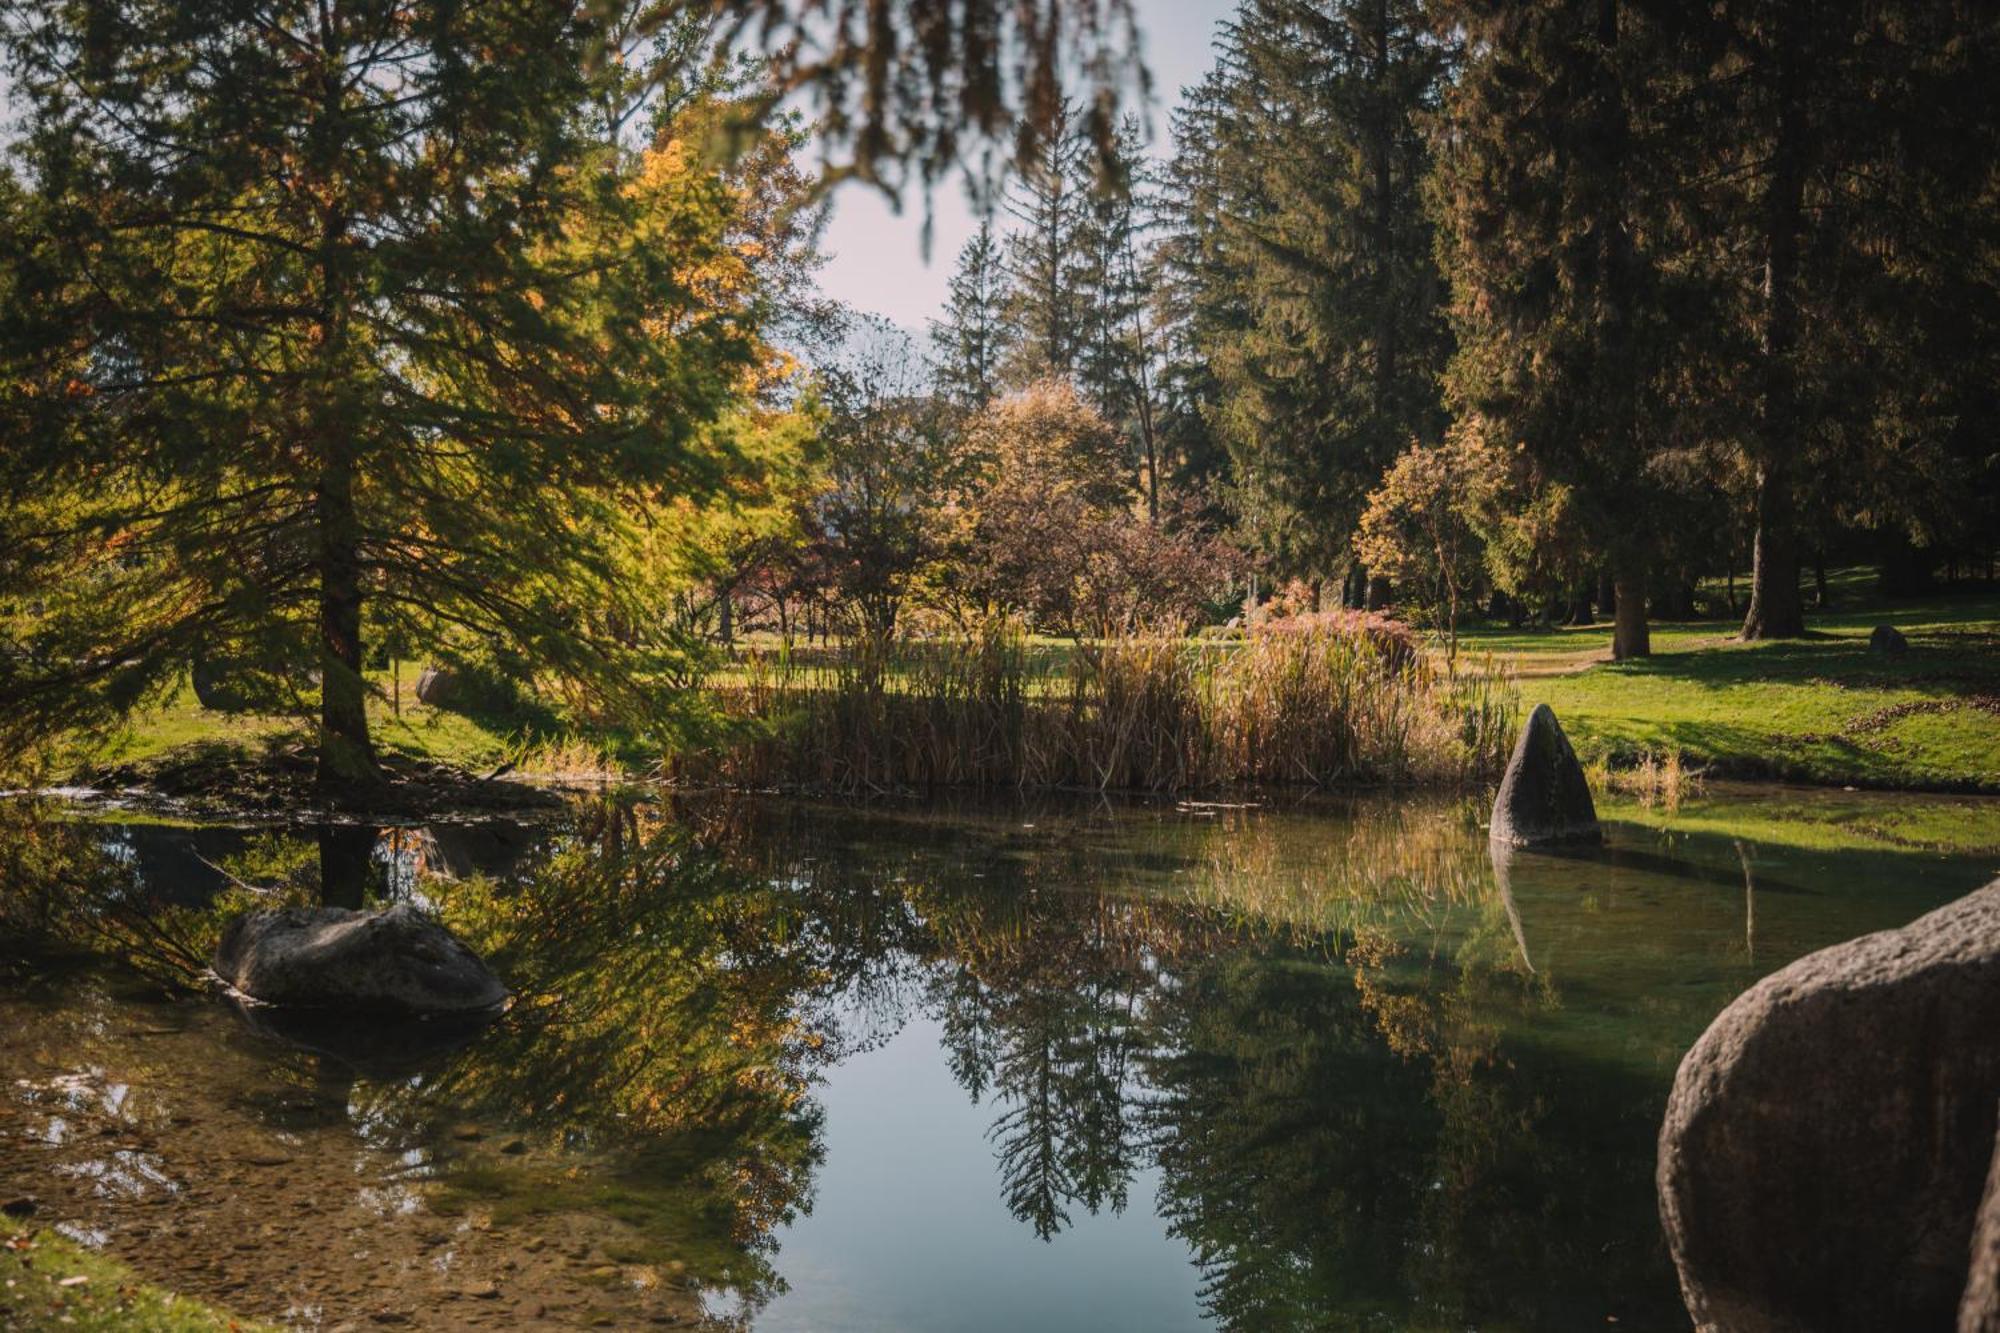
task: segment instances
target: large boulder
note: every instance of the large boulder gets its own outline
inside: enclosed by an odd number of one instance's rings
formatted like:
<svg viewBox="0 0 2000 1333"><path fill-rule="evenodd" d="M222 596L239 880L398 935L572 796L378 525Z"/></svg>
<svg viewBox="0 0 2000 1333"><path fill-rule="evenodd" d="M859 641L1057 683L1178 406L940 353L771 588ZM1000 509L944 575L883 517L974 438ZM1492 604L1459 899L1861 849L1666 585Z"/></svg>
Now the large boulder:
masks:
<svg viewBox="0 0 2000 1333"><path fill-rule="evenodd" d="M1869 646L1871 652L1886 655L1901 655L1908 651L1909 645L1905 636L1892 625L1884 624L1875 627L1870 635Z"/></svg>
<svg viewBox="0 0 2000 1333"><path fill-rule="evenodd" d="M458 1015L498 1009L507 991L481 960L434 920L406 903L375 911L323 908L249 912L225 929L214 956L213 970L241 995L269 1005L423 1016Z"/></svg>
<svg viewBox="0 0 2000 1333"><path fill-rule="evenodd" d="M1584 772L1553 711L1544 703L1535 706L1517 741L1493 807L1490 825L1490 840L1512 846L1523 846L1602 841L1602 835Z"/></svg>
<svg viewBox="0 0 2000 1333"><path fill-rule="evenodd" d="M1873 934L1812 954L1763 980L1725 1010L1690 1051L1678 1072L1659 1141L1658 1180L1663 1221L1688 1307L1699 1329L1747 1333L1951 1329L1966 1282L1974 1223L1994 1146L2000 1079L2000 880L1901 929Z"/></svg>
<svg viewBox="0 0 2000 1333"><path fill-rule="evenodd" d="M1984 1195L1975 1221L1970 1260L1970 1274L1960 1302L1958 1320L1959 1333L2000 1333L2000 1148L1996 1148L1988 1173Z"/></svg>

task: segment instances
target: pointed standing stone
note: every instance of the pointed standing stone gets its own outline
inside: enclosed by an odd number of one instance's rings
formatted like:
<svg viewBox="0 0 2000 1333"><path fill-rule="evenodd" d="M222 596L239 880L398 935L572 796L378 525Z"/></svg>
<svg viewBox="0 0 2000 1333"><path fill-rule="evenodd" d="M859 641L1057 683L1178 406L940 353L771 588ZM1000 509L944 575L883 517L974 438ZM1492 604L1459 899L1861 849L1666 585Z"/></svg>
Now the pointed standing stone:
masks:
<svg viewBox="0 0 2000 1333"><path fill-rule="evenodd" d="M1551 709L1545 703L1535 706L1518 740L1495 801L1490 824L1490 840L1513 846L1602 841L1602 836L1583 769Z"/></svg>

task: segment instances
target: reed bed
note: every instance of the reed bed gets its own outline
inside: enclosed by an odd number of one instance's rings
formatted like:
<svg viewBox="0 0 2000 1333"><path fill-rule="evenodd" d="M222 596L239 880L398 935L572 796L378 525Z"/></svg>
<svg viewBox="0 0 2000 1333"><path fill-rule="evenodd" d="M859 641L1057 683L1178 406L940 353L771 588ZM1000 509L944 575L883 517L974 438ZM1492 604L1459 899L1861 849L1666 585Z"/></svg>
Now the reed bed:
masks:
<svg viewBox="0 0 2000 1333"><path fill-rule="evenodd" d="M1237 784L1286 785L1466 784L1490 778L1504 767L1519 708L1512 682L1496 670L1451 673L1378 627L1331 622L1228 640L1139 637L1081 642L1069 653L1051 653L1003 624L963 637L891 642L856 640L800 666L780 652L750 652L712 693L727 725L722 743L672 760L670 775L686 781L859 792L960 786L1180 792Z"/></svg>
<svg viewBox="0 0 2000 1333"><path fill-rule="evenodd" d="M1705 789L1705 770L1687 768L1679 750L1669 749L1656 754L1650 749L1641 752L1636 762L1624 767L1612 767L1608 760L1600 760L1591 771L1592 785L1600 790L1635 797L1643 809L1663 808L1667 813L1676 813L1684 800L1699 796Z"/></svg>

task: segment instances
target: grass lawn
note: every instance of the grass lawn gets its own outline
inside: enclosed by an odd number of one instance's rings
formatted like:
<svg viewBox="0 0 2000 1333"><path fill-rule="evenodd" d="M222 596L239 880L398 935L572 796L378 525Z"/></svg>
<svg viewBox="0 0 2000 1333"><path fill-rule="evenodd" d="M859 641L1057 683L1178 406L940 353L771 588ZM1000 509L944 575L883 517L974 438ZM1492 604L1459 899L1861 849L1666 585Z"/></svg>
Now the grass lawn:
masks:
<svg viewBox="0 0 2000 1333"><path fill-rule="evenodd" d="M33 1230L10 1218L0 1217L0 1327L22 1330L94 1330L139 1333L195 1333L208 1330L236 1330L247 1333L276 1327L244 1320L142 1282L121 1265L52 1232Z"/></svg>
<svg viewBox="0 0 2000 1333"><path fill-rule="evenodd" d="M473 716L428 706L415 699L416 670L406 665L400 673L400 692L388 672L370 672L370 681L382 694L369 700L370 725L376 744L383 751L449 764L470 771L486 771L510 761L528 770L561 751L563 738L543 734L536 727L519 719ZM101 744L76 747L63 761L79 769L143 764L169 754L183 754L199 748L236 750L252 756L266 747L297 742L301 732L297 719L265 715L215 712L202 708L186 683L165 706L140 714Z"/></svg>
<svg viewBox="0 0 2000 1333"><path fill-rule="evenodd" d="M1687 762L1726 774L1867 787L2000 790L2000 594L1953 594L1888 606L1872 600L1853 577L1840 582L1832 611L1810 615L1808 639L1743 645L1734 640L1734 625L1715 622L1656 625L1651 659L1619 665L1609 662L1609 626L1528 633L1475 630L1463 636L1464 649L1492 653L1517 674L1524 704L1550 703L1586 759L1628 763L1644 752L1679 751ZM1892 623L1908 637L1911 650L1898 658L1869 652L1868 633L1880 623Z"/></svg>

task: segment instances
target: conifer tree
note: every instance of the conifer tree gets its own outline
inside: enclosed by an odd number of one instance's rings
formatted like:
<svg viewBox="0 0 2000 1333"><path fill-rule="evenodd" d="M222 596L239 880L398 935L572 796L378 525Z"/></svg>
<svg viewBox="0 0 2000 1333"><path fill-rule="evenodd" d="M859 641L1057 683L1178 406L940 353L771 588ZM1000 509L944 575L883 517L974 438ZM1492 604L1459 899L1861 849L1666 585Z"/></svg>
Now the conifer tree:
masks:
<svg viewBox="0 0 2000 1333"><path fill-rule="evenodd" d="M1015 333L1007 380L1014 388L1048 377L1070 380L1076 375L1086 333L1087 307L1082 283L1083 251L1080 243L1090 197L1085 176L1090 147L1080 132L1076 108L1066 103L1057 109L1035 159L1023 166L1010 187L1005 208L1017 225L1006 241L1007 317Z"/></svg>
<svg viewBox="0 0 2000 1333"><path fill-rule="evenodd" d="M1656 253L1670 240L1661 227L1673 193L1674 145L1658 128L1654 112L1674 70L1668 37L1630 0L1525 0L1515 4L1450 6L1445 15L1467 34L1466 68L1450 96L1437 189L1459 346L1450 381L1455 406L1501 457L1519 450L1526 495L1558 487L1587 547L1610 566L1616 589L1615 657L1647 655L1646 597L1669 508L1655 461L1694 415L1674 422L1670 383L1695 349L1673 343L1663 315L1671 284Z"/></svg>
<svg viewBox="0 0 2000 1333"><path fill-rule="evenodd" d="M980 411L1000 393L1002 369L1012 348L1014 331L1004 316L1007 294L1001 246L989 216L961 250L949 290L944 318L931 322L930 331L937 389L950 403L969 411Z"/></svg>
<svg viewBox="0 0 2000 1333"><path fill-rule="evenodd" d="M1232 453L1236 499L1248 532L1283 572L1316 577L1346 563L1364 497L1411 438L1436 438L1444 422L1437 382L1449 345L1441 313L1442 293L1420 189L1430 161L1423 120L1434 107L1452 55L1417 3L1246 0L1226 32L1219 70L1199 99L1201 163L1183 162L1198 188L1176 190L1176 204L1205 215L1195 226L1215 233L1197 262L1183 252L1177 282L1213 290L1192 298L1215 324L1200 340L1217 380L1213 420ZM1184 123L1182 159L1192 153Z"/></svg>
<svg viewBox="0 0 2000 1333"><path fill-rule="evenodd" d="M759 360L755 287L717 283L731 266L729 194L691 142L628 150L594 109L608 105L598 11L536 5L409 4L404 0L194 0L173 4L75 2L14 21L7 48L28 127L19 155L40 199L13 269L37 321L9 329L14 417L4 485L15 642L0 670L15 729L87 723L127 708L207 654L242 655L302 689L316 675L319 781L328 792L374 784L378 770L365 710L363 627L386 618L455 627L498 645L525 669L553 670L643 711L633 664L604 627L619 620L613 544L627 502L670 494L698 500L729 477L734 444L713 426Z"/></svg>
<svg viewBox="0 0 2000 1333"><path fill-rule="evenodd" d="M1088 197L1077 238L1079 258L1076 280L1082 299L1084 329L1077 361L1076 382L1081 393L1129 442L1144 483L1149 520L1158 521L1160 505L1160 457L1155 390L1158 373L1158 341L1153 327L1154 263L1147 251L1149 177L1137 118L1126 118L1114 139L1110 174L1102 179L1077 181Z"/></svg>

